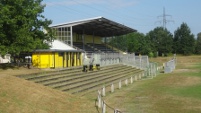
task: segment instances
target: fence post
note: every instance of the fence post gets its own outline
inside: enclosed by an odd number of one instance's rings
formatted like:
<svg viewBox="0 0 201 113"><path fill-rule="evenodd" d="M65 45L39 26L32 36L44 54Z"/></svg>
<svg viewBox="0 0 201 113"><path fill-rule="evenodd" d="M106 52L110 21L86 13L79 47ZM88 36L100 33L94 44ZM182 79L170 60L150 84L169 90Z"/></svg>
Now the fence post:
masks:
<svg viewBox="0 0 201 113"><path fill-rule="evenodd" d="M139 76L139 80L141 80L141 73L137 76Z"/></svg>
<svg viewBox="0 0 201 113"><path fill-rule="evenodd" d="M144 75L145 72L142 72L142 77L145 77L145 73Z"/></svg>
<svg viewBox="0 0 201 113"><path fill-rule="evenodd" d="M128 80L126 78L125 83L126 87L128 84Z"/></svg>
<svg viewBox="0 0 201 113"><path fill-rule="evenodd" d="M102 107L102 113L106 113L106 108L105 101L103 101L102 104L103 104Z"/></svg>
<svg viewBox="0 0 201 113"><path fill-rule="evenodd" d="M105 96L105 86L103 86L102 91L102 96Z"/></svg>
<svg viewBox="0 0 201 113"><path fill-rule="evenodd" d="M135 77L135 81L139 80L138 79L136 74Z"/></svg>
<svg viewBox="0 0 201 113"><path fill-rule="evenodd" d="M121 79L119 82L119 89L121 89Z"/></svg>
<svg viewBox="0 0 201 113"><path fill-rule="evenodd" d="M131 75L131 85L133 82L133 77Z"/></svg>
<svg viewBox="0 0 201 113"><path fill-rule="evenodd" d="M101 108L101 93L98 89L98 108Z"/></svg>
<svg viewBox="0 0 201 113"><path fill-rule="evenodd" d="M112 82L111 87L111 93L115 92L114 91L114 86Z"/></svg>
<svg viewBox="0 0 201 113"><path fill-rule="evenodd" d="M141 55L139 55L140 61L140 69L142 69L142 62Z"/></svg>
<svg viewBox="0 0 201 113"><path fill-rule="evenodd" d="M157 68L156 70L157 65L155 63L154 68L154 73L156 77L157 75Z"/></svg>
<svg viewBox="0 0 201 113"><path fill-rule="evenodd" d="M114 113L118 113L118 110L116 109L115 108Z"/></svg>

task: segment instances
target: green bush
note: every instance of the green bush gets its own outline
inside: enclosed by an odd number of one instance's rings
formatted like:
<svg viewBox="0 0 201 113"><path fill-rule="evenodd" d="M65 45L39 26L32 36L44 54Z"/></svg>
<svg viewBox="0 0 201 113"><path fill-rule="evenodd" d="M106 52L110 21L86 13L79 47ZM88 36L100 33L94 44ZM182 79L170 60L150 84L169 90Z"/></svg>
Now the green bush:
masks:
<svg viewBox="0 0 201 113"><path fill-rule="evenodd" d="M151 58L155 56L154 55L153 52L149 52L148 56Z"/></svg>

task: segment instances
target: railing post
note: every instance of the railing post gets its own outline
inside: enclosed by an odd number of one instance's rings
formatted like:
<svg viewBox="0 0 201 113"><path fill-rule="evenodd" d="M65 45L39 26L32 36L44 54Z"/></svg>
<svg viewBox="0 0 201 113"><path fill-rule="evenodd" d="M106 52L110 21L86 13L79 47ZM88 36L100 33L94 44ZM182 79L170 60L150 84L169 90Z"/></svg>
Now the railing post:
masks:
<svg viewBox="0 0 201 113"><path fill-rule="evenodd" d="M103 101L102 104L103 104L102 107L102 113L106 113L106 108L105 101Z"/></svg>
<svg viewBox="0 0 201 113"><path fill-rule="evenodd" d="M119 89L121 89L121 79L119 82Z"/></svg>
<svg viewBox="0 0 201 113"><path fill-rule="evenodd" d="M102 91L102 96L105 96L105 86L103 86Z"/></svg>
<svg viewBox="0 0 201 113"><path fill-rule="evenodd" d="M154 73L156 77L157 75L157 71L156 67L157 67L155 63L154 68Z"/></svg>
<svg viewBox="0 0 201 113"><path fill-rule="evenodd" d="M139 76L139 80L141 80L141 74L137 75Z"/></svg>
<svg viewBox="0 0 201 113"><path fill-rule="evenodd" d="M128 80L126 78L125 83L126 87L128 84Z"/></svg>
<svg viewBox="0 0 201 113"><path fill-rule="evenodd" d="M111 93L115 92L114 91L114 86L112 82L111 87Z"/></svg>
<svg viewBox="0 0 201 113"><path fill-rule="evenodd" d="M137 75L135 75L135 81L139 80L138 79Z"/></svg>
<svg viewBox="0 0 201 113"><path fill-rule="evenodd" d="M131 85L133 82L133 77L131 75Z"/></svg>
<svg viewBox="0 0 201 113"><path fill-rule="evenodd" d="M98 108L101 108L101 93L98 89Z"/></svg>

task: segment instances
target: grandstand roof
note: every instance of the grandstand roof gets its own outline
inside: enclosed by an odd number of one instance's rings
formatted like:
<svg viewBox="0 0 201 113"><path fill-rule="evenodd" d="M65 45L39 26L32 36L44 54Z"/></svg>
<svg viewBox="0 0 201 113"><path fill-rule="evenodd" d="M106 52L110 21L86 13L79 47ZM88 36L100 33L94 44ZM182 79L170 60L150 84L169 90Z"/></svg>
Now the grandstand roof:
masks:
<svg viewBox="0 0 201 113"><path fill-rule="evenodd" d="M134 32L138 31L134 29L126 26L124 25L113 21L105 18L103 17L94 17L96 18L91 18L83 20L76 21L60 24L49 26L53 28L68 27L73 27L73 32L77 33L78 34L82 34L93 35L103 37L118 36Z"/></svg>
<svg viewBox="0 0 201 113"><path fill-rule="evenodd" d="M75 49L70 46L66 44L61 41L57 40L54 40L51 44L51 48L49 49L56 50L77 50Z"/></svg>

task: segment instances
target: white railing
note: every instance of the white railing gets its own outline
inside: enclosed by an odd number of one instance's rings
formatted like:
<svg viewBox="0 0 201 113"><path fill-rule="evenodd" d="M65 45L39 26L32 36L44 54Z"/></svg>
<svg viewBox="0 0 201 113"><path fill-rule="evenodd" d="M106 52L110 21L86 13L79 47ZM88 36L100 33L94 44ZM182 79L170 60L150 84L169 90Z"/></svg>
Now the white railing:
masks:
<svg viewBox="0 0 201 113"><path fill-rule="evenodd" d="M165 63L164 68L164 73L171 73L176 67L176 58L173 58L173 59Z"/></svg>
<svg viewBox="0 0 201 113"><path fill-rule="evenodd" d="M107 88L108 89L110 89L110 91L107 91L113 93L115 91L115 84L114 86L115 83L117 87L118 86L118 88L116 88L117 89L121 89L123 84L124 85L126 86L130 84L133 84L134 80L135 81L141 80L144 75L144 72L140 72L142 73L139 73L124 79L119 80L121 81L115 82L111 82L111 85L101 87L103 88L99 90L98 89L98 94L96 102L96 106L98 107L98 110L101 110L101 113L106 113L106 109L108 108L113 111L115 112L113 113L123 113L123 112L119 110L108 105L104 99L103 100L104 95L105 97L106 95L106 87L110 87L111 88Z"/></svg>
<svg viewBox="0 0 201 113"><path fill-rule="evenodd" d="M149 66L149 61L148 56L135 56L135 54L128 54L112 53L94 53L92 54L90 59L88 59L84 57L83 61L84 63L84 65L96 64L100 64L100 66L104 66L118 64L122 64L138 68L144 70L146 70Z"/></svg>

